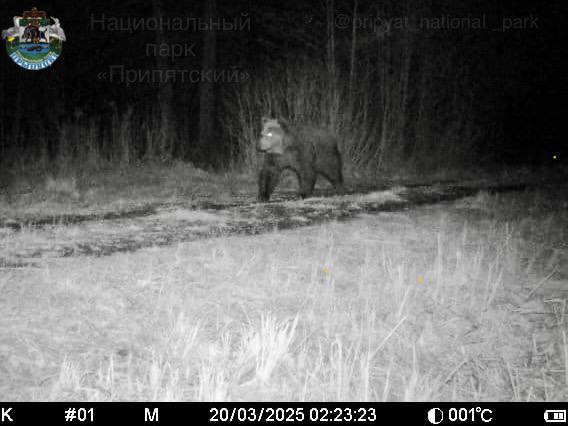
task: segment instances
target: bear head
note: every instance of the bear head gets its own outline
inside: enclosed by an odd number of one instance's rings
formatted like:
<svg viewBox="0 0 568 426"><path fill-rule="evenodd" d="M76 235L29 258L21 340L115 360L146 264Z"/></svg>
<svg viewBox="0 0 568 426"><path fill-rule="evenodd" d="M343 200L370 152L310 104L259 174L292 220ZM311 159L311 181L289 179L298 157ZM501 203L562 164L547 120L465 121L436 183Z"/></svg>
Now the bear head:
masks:
<svg viewBox="0 0 568 426"><path fill-rule="evenodd" d="M287 126L284 120L274 118L262 117L262 129L260 138L257 147L259 151L272 154L284 154L286 132L287 134L286 128Z"/></svg>

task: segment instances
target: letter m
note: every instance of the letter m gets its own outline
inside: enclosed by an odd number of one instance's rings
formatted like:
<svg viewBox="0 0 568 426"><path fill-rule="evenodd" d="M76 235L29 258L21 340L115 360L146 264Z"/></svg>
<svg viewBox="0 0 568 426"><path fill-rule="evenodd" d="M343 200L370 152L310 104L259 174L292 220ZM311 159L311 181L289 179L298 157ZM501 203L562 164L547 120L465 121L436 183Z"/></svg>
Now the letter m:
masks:
<svg viewBox="0 0 568 426"><path fill-rule="evenodd" d="M159 422L159 412L158 408L154 408L151 413L150 408L145 408L145 422Z"/></svg>

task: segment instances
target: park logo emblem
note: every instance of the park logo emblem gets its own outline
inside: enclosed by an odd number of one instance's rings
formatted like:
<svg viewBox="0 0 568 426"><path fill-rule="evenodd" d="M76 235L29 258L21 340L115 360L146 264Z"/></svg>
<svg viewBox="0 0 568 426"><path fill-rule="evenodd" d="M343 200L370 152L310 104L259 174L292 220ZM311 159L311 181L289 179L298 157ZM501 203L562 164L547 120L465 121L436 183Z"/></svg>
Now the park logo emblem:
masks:
<svg viewBox="0 0 568 426"><path fill-rule="evenodd" d="M7 29L2 31L2 37L5 41L8 54L13 61L23 68L30 70L40 70L51 66L58 58L61 54L63 41L66 41L65 34L58 19L53 17L48 18L44 11L38 11L35 7L30 11L24 11L22 16L13 16L13 26Z"/></svg>

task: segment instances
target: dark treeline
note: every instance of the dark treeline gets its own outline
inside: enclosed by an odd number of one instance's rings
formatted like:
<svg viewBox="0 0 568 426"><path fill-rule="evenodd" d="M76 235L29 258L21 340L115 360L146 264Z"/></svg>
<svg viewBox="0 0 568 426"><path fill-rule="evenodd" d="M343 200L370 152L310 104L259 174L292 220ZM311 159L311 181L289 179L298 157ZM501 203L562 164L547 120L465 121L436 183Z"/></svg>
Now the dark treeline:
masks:
<svg viewBox="0 0 568 426"><path fill-rule="evenodd" d="M548 2L546 10L488 1L450 2L445 7L430 1L406 0L325 0L309 2L210 0L186 2L162 0L108 2L96 1L73 2L53 0L41 2L41 9L59 18L67 36L62 55L54 65L42 71L23 71L5 54L0 55L0 115L0 153L2 166L43 167L79 164L93 166L179 159L201 165L255 165L254 142L257 138L261 115L272 115L329 127L342 135L343 151L352 166L378 171L403 166L438 168L475 164L532 163L546 161L554 154L561 156L556 128L562 111L552 105L566 96L561 69L560 2ZM0 27L9 28L13 17L33 5L10 0L2 2ZM152 16L171 24L154 30Z"/></svg>

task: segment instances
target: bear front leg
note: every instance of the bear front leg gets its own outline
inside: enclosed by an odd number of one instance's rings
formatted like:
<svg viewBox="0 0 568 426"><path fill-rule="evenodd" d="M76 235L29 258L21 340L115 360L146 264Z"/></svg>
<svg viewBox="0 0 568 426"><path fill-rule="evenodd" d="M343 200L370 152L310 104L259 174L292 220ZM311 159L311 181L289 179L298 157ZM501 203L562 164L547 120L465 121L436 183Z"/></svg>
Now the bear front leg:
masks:
<svg viewBox="0 0 568 426"><path fill-rule="evenodd" d="M260 172L259 177L259 187L258 200L262 202L266 202L268 201L278 182L279 171L276 167L265 164Z"/></svg>

